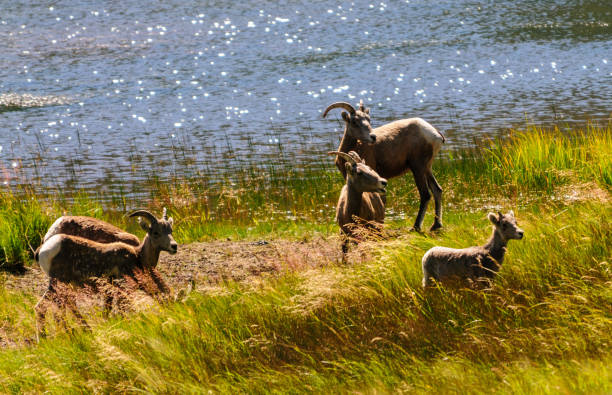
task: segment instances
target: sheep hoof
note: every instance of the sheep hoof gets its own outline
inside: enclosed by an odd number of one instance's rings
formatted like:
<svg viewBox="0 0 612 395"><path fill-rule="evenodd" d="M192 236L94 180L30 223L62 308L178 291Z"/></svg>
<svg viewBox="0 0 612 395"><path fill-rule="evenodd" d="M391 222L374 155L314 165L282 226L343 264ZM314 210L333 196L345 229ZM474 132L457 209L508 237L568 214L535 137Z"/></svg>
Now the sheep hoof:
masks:
<svg viewBox="0 0 612 395"><path fill-rule="evenodd" d="M422 233L422 230L419 228L412 226L414 227L410 228L409 232L413 232Z"/></svg>
<svg viewBox="0 0 612 395"><path fill-rule="evenodd" d="M438 222L435 223L431 226L430 231L431 232L438 230L442 228L442 224Z"/></svg>

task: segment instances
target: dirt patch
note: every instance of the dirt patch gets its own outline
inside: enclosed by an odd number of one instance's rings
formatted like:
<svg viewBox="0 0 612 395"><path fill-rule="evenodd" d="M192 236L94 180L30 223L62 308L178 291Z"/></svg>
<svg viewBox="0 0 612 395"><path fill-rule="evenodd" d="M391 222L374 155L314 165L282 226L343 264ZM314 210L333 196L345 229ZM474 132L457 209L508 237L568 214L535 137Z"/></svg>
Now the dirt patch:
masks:
<svg viewBox="0 0 612 395"><path fill-rule="evenodd" d="M174 300L177 295L179 299L195 285L195 289L204 292L214 292L218 285L226 281L257 284L261 279L289 271L301 271L342 262L339 236L326 239L318 238L301 241L274 240L253 242L237 241L198 242L179 246L178 254L172 255L162 253L156 270L135 272L110 282L106 279L88 279L85 284L77 285L54 283L54 292L48 293L37 311L45 314L36 318L38 328L43 328L45 334L51 335L72 327L95 325L106 317L104 306L113 314L146 310L156 301ZM0 273L0 282L6 289L30 295L37 301L48 288L49 280L39 267L34 263L21 274ZM18 347L36 342L35 334L25 336L7 323L0 322L0 348ZM364 251L356 247L350 255L349 262L365 259ZM166 283L172 289L163 288ZM109 305L109 295L113 299Z"/></svg>
<svg viewBox="0 0 612 395"><path fill-rule="evenodd" d="M320 239L306 241L293 241L281 240L250 242L242 242L222 241L193 243L181 246L178 253L174 255L163 254L160 260L159 269L174 288L189 283L193 278L198 286L206 286L225 281L235 281L242 282L251 280L258 277L274 274L286 270L299 270L321 266L341 261L340 243L338 238L326 239Z"/></svg>
<svg viewBox="0 0 612 395"><path fill-rule="evenodd" d="M179 246L178 254L172 255L162 253L157 268L174 291L185 287L194 280L197 288L205 288L226 281L244 282L285 271L300 270L341 262L340 241L338 237L327 238L316 238L308 241L264 240L255 242L231 241L198 242ZM47 287L48 279L36 264L26 269L23 275L4 274L5 279L4 286L8 289L41 296Z"/></svg>

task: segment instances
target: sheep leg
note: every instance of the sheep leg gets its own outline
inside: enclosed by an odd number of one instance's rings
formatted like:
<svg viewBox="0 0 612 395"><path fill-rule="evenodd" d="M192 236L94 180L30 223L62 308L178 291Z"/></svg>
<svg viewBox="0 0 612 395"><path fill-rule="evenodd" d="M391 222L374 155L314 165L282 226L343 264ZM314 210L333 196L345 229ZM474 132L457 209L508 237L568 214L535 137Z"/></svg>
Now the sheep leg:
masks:
<svg viewBox="0 0 612 395"><path fill-rule="evenodd" d="M422 287L425 288L431 287L433 284L432 277L427 273L425 273L422 280Z"/></svg>
<svg viewBox="0 0 612 395"><path fill-rule="evenodd" d="M348 237L345 237L342 243L342 251L343 255L347 253L349 249L349 247L350 241Z"/></svg>
<svg viewBox="0 0 612 395"><path fill-rule="evenodd" d="M421 231L421 227L428 204L431 198L431 194L428 188L428 185L426 172L419 169L413 170L414 179L420 196L420 205L418 213L412 230L419 232Z"/></svg>
<svg viewBox="0 0 612 395"><path fill-rule="evenodd" d="M434 198L435 204L435 219L430 231L434 231L442 227L442 193L443 191L430 169L427 175L427 180L429 188L432 192Z"/></svg>
<svg viewBox="0 0 612 395"><path fill-rule="evenodd" d="M350 243L348 239L347 239L342 243L342 247L341 262L344 266L345 265L349 263L348 260L348 256L347 256L349 249L349 243Z"/></svg>
<svg viewBox="0 0 612 395"><path fill-rule="evenodd" d="M109 317L112 311L113 304L114 298L112 294L107 291L105 291L104 298L104 302L103 315L106 319L107 318Z"/></svg>
<svg viewBox="0 0 612 395"><path fill-rule="evenodd" d="M349 250L349 246L351 241L349 235L343 232L341 232L342 244L341 242L342 260L342 264L346 264L347 262L347 254Z"/></svg>

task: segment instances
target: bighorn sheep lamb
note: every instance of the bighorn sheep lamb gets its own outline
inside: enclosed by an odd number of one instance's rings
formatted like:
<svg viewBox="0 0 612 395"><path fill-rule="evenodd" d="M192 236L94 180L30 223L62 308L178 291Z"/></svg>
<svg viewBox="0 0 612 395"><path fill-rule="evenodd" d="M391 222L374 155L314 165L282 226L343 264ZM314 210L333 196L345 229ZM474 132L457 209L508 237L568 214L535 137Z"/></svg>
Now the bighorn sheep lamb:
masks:
<svg viewBox="0 0 612 395"><path fill-rule="evenodd" d="M351 236L353 236L356 217L366 222L373 221L381 223L384 222L385 210L385 206L384 195L386 191L387 180L381 177L374 171L364 163L356 152L352 151L347 154L342 152L328 152L331 154L341 156L345 159L345 166L347 175L346 182L341 191L337 206L336 215L336 219L345 237L342 247L343 254L347 252Z"/></svg>
<svg viewBox="0 0 612 395"><path fill-rule="evenodd" d="M43 243L56 234L63 234L77 236L103 243L122 242L130 245L137 246L141 243L138 237L104 221L94 218L83 216L62 216L53 223L43 238ZM165 207L163 216L165 216Z"/></svg>
<svg viewBox="0 0 612 395"><path fill-rule="evenodd" d="M161 219L157 219L153 214L144 210L138 210L129 214L129 217L140 217L145 220L139 222L141 226L147 233L141 243L137 246L130 245L123 242L102 243L82 237L68 234L55 234L47 239L35 254L35 258L44 272L48 275L50 280L48 289L35 307L40 320L45 314L37 309L47 298L52 298L55 292L54 284L58 281L66 283L73 282L83 282L90 277L119 276L123 274L130 274L134 268L153 269L157 265L161 251L166 251L172 254L176 253L178 249L177 243L172 236L173 219L167 217L165 209ZM74 307L74 302L67 303L76 315L81 317ZM106 302L107 308L112 301L107 298ZM166 285L157 283L161 288Z"/></svg>
<svg viewBox="0 0 612 395"><path fill-rule="evenodd" d="M432 193L435 201L435 219L431 231L442 228L442 189L433 174L432 169L433 160L439 151L445 139L443 135L427 122L420 118L413 118L398 120L373 129L370 123L369 108L365 108L361 100L358 111L347 102L336 102L327 107L323 114L324 118L331 109L342 108L349 112L342 112L342 117L345 123L345 130L338 151L347 153L352 150L356 151L368 166L377 172L380 176L388 179L402 175L411 169L420 197L420 205L413 229L420 231L426 210ZM338 156L335 163L345 179L346 171L344 167L345 158Z"/></svg>
<svg viewBox="0 0 612 395"><path fill-rule="evenodd" d="M433 279L442 283L454 280L471 282L480 279L490 279L494 277L501 267L506 251L507 242L511 239L523 239L524 231L518 227L513 211L505 215L498 211L498 215L489 212L488 218L494 225L493 234L484 246L476 246L463 249L457 249L442 247L433 247L422 257L423 287L431 286Z"/></svg>

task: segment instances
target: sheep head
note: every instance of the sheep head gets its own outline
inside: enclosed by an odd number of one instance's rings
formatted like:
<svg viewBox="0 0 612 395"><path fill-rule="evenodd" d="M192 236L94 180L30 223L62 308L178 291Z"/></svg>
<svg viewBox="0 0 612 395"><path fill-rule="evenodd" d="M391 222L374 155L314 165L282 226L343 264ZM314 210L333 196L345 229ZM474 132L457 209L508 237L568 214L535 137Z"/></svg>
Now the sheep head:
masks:
<svg viewBox="0 0 612 395"><path fill-rule="evenodd" d="M379 176L378 173L365 164L360 157L355 151L350 151L349 153L345 153L337 151L332 151L327 154L340 156L347 161L345 164L347 172L347 184L350 184L350 187L355 189L360 192L371 192L386 193L387 180Z"/></svg>
<svg viewBox="0 0 612 395"><path fill-rule="evenodd" d="M492 222L495 227L495 231L505 240L516 239L522 239L524 235L524 231L518 227L516 219L512 210L505 215L498 211L497 215L494 213L488 213L488 219Z"/></svg>
<svg viewBox="0 0 612 395"><path fill-rule="evenodd" d="M371 132L373 132L370 121L369 108L365 108L363 101L360 100L359 109L357 110L347 102L336 102L328 106L323 113L323 117L325 118L329 111L336 108L341 108L347 110L342 112L342 117L346 125L346 134L364 143L373 144L376 140L376 136Z"/></svg>
<svg viewBox="0 0 612 395"><path fill-rule="evenodd" d="M160 250L166 251L173 255L177 252L178 246L172 235L173 217L168 218L165 207L163 210L162 218L159 219L149 212L145 210L137 210L127 215L130 217L139 217L139 223L142 229L146 231L153 245Z"/></svg>

